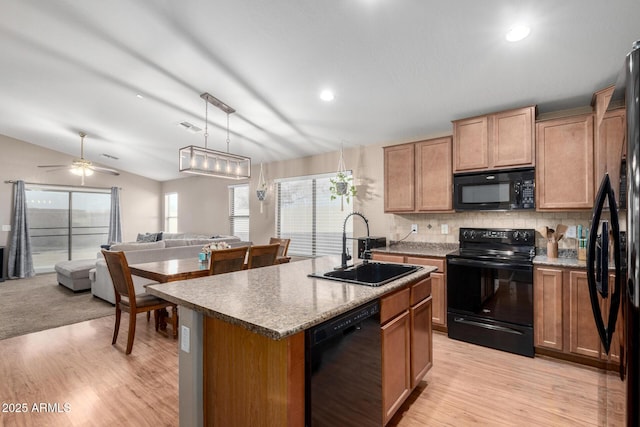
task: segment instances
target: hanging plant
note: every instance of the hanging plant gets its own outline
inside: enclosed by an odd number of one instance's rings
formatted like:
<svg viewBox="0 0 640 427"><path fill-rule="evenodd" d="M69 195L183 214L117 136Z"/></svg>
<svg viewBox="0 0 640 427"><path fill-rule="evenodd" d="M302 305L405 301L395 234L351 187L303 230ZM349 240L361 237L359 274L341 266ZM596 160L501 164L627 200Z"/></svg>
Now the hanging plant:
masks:
<svg viewBox="0 0 640 427"><path fill-rule="evenodd" d="M258 199L260 203L260 213L263 213L263 203L266 198L268 186L267 187L266 181L263 174L262 162L260 165L260 171L256 193Z"/></svg>
<svg viewBox="0 0 640 427"><path fill-rule="evenodd" d="M344 199L349 204L352 197L355 197L357 193L357 189L353 184L353 177L347 173L344 162L343 151L341 146L340 154L340 158L338 167L338 171L335 177L330 179L331 186L328 188L331 194L330 199L334 200L339 197L341 198L341 210L344 210Z"/></svg>

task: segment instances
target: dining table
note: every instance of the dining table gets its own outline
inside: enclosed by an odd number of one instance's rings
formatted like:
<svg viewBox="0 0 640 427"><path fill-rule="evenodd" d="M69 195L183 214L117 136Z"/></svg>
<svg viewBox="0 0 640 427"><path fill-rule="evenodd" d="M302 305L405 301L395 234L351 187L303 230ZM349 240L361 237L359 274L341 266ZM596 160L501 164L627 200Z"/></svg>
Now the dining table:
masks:
<svg viewBox="0 0 640 427"><path fill-rule="evenodd" d="M209 275L209 261L200 261L198 258L186 258L182 259L174 259L135 264L129 266L132 275L143 277L157 282L164 283L181 280L203 277Z"/></svg>

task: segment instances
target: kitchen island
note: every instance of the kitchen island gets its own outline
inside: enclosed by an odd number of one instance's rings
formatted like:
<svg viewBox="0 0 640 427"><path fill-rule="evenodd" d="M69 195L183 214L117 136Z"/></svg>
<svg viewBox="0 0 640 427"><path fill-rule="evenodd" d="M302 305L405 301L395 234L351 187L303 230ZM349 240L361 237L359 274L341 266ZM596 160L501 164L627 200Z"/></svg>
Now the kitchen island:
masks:
<svg viewBox="0 0 640 427"><path fill-rule="evenodd" d="M324 257L215 276L148 286L147 292L178 304L180 312L179 390L180 396L180 425L279 425L304 426L305 331L310 328L334 317L428 278L432 268L428 267L379 287L370 287L307 277L309 273L329 271L341 263L338 257Z"/></svg>

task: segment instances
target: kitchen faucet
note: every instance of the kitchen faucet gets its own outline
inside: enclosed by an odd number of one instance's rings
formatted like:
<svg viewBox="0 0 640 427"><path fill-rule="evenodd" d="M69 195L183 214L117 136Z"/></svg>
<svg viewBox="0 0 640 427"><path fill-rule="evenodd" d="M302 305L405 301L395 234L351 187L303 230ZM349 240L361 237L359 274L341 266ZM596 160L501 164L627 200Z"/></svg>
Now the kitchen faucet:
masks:
<svg viewBox="0 0 640 427"><path fill-rule="evenodd" d="M347 221L350 217L355 215L360 217L364 220L367 230L367 240L365 240L365 244L364 253L370 252L368 251L369 237L370 239L369 227L367 218L361 213L357 212L352 212L346 216L343 226L342 243L342 249L341 266L334 268L337 270L343 270L348 267L347 262L352 259L352 256L348 254L346 244L347 237L346 236L346 225ZM368 263L367 259L365 256L363 263Z"/></svg>

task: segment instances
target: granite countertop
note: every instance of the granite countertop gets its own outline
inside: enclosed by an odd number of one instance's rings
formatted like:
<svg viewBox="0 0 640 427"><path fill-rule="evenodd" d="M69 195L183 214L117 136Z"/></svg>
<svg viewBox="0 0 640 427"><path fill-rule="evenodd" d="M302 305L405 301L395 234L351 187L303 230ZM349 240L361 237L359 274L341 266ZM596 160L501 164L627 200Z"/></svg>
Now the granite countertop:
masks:
<svg viewBox="0 0 640 427"><path fill-rule="evenodd" d="M586 261L582 260L578 260L577 258L565 257L550 258L545 255L536 255L533 260L533 265L542 265L562 267L569 268L582 268L586 269Z"/></svg>
<svg viewBox="0 0 640 427"><path fill-rule="evenodd" d="M425 278L436 268L427 266L416 272L379 287L372 287L307 277L311 273L321 273L331 270L341 262L339 257L329 256L226 274L146 286L147 292L210 317L215 317L276 340L281 339L307 329L377 298L417 280Z"/></svg>
<svg viewBox="0 0 640 427"><path fill-rule="evenodd" d="M459 246L457 243L445 243L423 242L390 242L389 246L371 249L374 252L388 254L408 255L413 256L438 257L444 257L448 254L457 250Z"/></svg>

